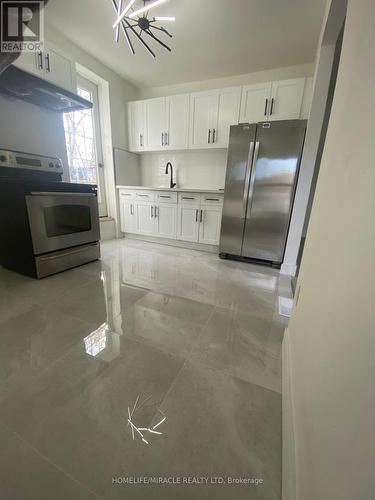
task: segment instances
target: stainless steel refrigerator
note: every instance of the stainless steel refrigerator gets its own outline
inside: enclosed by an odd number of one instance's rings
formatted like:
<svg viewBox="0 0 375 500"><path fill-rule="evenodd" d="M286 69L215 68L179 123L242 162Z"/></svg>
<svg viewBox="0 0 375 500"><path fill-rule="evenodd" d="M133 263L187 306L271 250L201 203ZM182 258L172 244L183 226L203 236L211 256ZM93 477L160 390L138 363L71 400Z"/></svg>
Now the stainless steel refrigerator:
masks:
<svg viewBox="0 0 375 500"><path fill-rule="evenodd" d="M220 257L237 256L267 261L278 267L282 263L287 239L306 127L306 120L287 120L285 121L263 122L255 124L242 124L231 127L228 154L220 246Z"/></svg>

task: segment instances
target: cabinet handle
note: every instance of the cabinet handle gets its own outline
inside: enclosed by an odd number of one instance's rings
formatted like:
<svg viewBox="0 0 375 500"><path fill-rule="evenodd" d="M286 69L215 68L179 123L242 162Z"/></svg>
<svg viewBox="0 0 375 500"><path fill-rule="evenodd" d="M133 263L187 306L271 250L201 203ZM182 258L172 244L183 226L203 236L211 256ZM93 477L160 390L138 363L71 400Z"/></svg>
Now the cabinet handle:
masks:
<svg viewBox="0 0 375 500"><path fill-rule="evenodd" d="M133 205L131 203L130 208L130 214L133 215L134 215L133 209Z"/></svg>
<svg viewBox="0 0 375 500"><path fill-rule="evenodd" d="M144 197L148 198L150 196L147 194L141 194L137 195L140 197Z"/></svg>
<svg viewBox="0 0 375 500"><path fill-rule="evenodd" d="M46 60L46 70L47 72L51 72L50 59L50 57L48 53L47 54L45 58Z"/></svg>
<svg viewBox="0 0 375 500"><path fill-rule="evenodd" d="M271 104L270 115L271 117L273 113L274 102L274 98L272 98L271 100Z"/></svg>
<svg viewBox="0 0 375 500"><path fill-rule="evenodd" d="M43 68L43 55L41 51L39 51L38 54L38 69L42 70Z"/></svg>
<svg viewBox="0 0 375 500"><path fill-rule="evenodd" d="M214 198L206 198L206 201L217 201L217 202L221 200Z"/></svg>
<svg viewBox="0 0 375 500"><path fill-rule="evenodd" d="M182 197L183 200L195 200L195 198L193 197Z"/></svg>
<svg viewBox="0 0 375 500"><path fill-rule="evenodd" d="M159 195L160 198L164 198L169 199L172 197L165 195Z"/></svg>
<svg viewBox="0 0 375 500"><path fill-rule="evenodd" d="M203 220L203 210L200 210L200 221L202 224Z"/></svg>
<svg viewBox="0 0 375 500"><path fill-rule="evenodd" d="M168 146L169 146L169 133L165 133L165 145Z"/></svg>
<svg viewBox="0 0 375 500"><path fill-rule="evenodd" d="M214 127L213 132L213 141L211 142L215 143L216 134L216 130Z"/></svg>
<svg viewBox="0 0 375 500"><path fill-rule="evenodd" d="M164 133L161 133L161 145L164 146Z"/></svg>
<svg viewBox="0 0 375 500"><path fill-rule="evenodd" d="M143 134L140 134L140 147L143 147Z"/></svg>
<svg viewBox="0 0 375 500"><path fill-rule="evenodd" d="M155 218L159 217L158 216L158 213L157 208L155 205L154 210Z"/></svg>
<svg viewBox="0 0 375 500"><path fill-rule="evenodd" d="M267 116L268 103L268 99L267 97L265 103L264 116Z"/></svg>
<svg viewBox="0 0 375 500"><path fill-rule="evenodd" d="M155 217L154 216L153 209L155 207L151 206L151 218Z"/></svg>
<svg viewBox="0 0 375 500"><path fill-rule="evenodd" d="M211 129L209 129L208 138L208 144L212 143L211 142Z"/></svg>
<svg viewBox="0 0 375 500"><path fill-rule="evenodd" d="M196 220L195 218L196 222L198 222L198 216L199 212L197 208L196 211Z"/></svg>

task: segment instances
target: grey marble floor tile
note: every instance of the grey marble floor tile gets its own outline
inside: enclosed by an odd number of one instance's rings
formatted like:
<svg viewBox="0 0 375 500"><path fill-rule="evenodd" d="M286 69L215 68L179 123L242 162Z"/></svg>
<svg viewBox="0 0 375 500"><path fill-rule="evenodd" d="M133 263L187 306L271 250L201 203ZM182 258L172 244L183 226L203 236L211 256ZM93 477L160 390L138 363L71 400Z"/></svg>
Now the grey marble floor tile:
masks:
<svg viewBox="0 0 375 500"><path fill-rule="evenodd" d="M90 325L55 311L50 308L33 305L27 310L14 314L3 321L0 320L0 400L17 390L34 379L54 362L62 356L78 341L82 341L93 330Z"/></svg>
<svg viewBox="0 0 375 500"><path fill-rule="evenodd" d="M264 318L237 310L230 310L223 308L216 308L211 318L203 330L193 349L191 359L200 361L214 368L223 370L235 376L275 391L281 392L281 342L284 326L280 325L279 327L272 322L272 318Z"/></svg>
<svg viewBox="0 0 375 500"><path fill-rule="evenodd" d="M144 406L137 425L149 425L156 410L155 404L162 401L182 367L182 361L161 351L137 342L122 339L119 354L112 362L100 361L107 366L101 370L98 357L86 356L89 361L72 356L66 356L44 373L42 378L26 391L7 399L0 407L0 420L15 429L19 434L65 471L106 499L111 498L108 492L121 491L112 487L112 477L132 471L142 476L148 470L144 459L145 449L132 440L127 424L127 407L133 405L139 395L143 398L151 394L153 400ZM90 360L94 363L90 368L87 364Z"/></svg>
<svg viewBox="0 0 375 500"><path fill-rule="evenodd" d="M213 254L129 240L103 242L101 260L43 280L37 281L0 268L0 421L18 434L3 439L7 447L16 450L20 443L28 448L9 454L7 463L0 447L0 463L9 479L5 499L40 500L47 498L91 498L91 491L103 499L170 499L226 500L231 499L280 500L281 426L281 341L288 319L278 316L277 299L279 293L289 293L289 283L274 269L219 258ZM135 486L112 484L112 477L147 475L263 478L264 484L257 487L220 485L200 486ZM148 445L133 439L126 421L127 408L140 395L153 397L137 415L137 425L148 425L156 419L158 402L167 416L162 436L155 436ZM26 482L32 474L30 497L15 482L18 458ZM63 475L64 480L44 468L45 460ZM53 481L61 489L54 496ZM0 481L0 499L4 496Z"/></svg>
<svg viewBox="0 0 375 500"><path fill-rule="evenodd" d="M98 495L90 491L77 481L67 475L6 427L0 424L0 497L5 500L52 500L65 500L69 499L80 500L93 500L101 499Z"/></svg>
<svg viewBox="0 0 375 500"><path fill-rule="evenodd" d="M217 488L210 486L197 486L194 493L194 498L218 498L279 500L281 487L281 395L227 374L222 371L209 368L202 363L188 362L178 376L173 386L160 407L167 417L164 427L165 436L155 439L145 453L146 460L151 464L157 464L154 472L163 476L179 476L251 478L263 479L263 484L258 486L224 486ZM189 498L185 487L185 496L181 493L181 498Z"/></svg>
<svg viewBox="0 0 375 500"><path fill-rule="evenodd" d="M74 269L39 280L28 277L0 267L0 291L6 291L33 302L42 305L46 305L58 299L67 292L74 290L88 283L96 281L93 277L78 272Z"/></svg>

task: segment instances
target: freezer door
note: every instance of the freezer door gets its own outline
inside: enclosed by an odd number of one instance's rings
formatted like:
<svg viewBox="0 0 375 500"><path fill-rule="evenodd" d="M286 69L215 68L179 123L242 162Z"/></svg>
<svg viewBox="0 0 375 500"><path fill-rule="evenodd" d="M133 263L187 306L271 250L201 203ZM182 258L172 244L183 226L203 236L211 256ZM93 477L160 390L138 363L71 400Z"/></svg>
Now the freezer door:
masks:
<svg viewBox="0 0 375 500"><path fill-rule="evenodd" d="M283 260L299 167L306 127L306 121L300 120L290 120L286 121L262 122L258 124L250 184L242 256L270 261L277 264L281 264Z"/></svg>
<svg viewBox="0 0 375 500"><path fill-rule="evenodd" d="M250 177L250 172L254 147L256 128L256 124L242 124L230 127L230 135L228 153L225 188L223 212L220 245L220 253L225 253L235 255L241 255L248 196Z"/></svg>

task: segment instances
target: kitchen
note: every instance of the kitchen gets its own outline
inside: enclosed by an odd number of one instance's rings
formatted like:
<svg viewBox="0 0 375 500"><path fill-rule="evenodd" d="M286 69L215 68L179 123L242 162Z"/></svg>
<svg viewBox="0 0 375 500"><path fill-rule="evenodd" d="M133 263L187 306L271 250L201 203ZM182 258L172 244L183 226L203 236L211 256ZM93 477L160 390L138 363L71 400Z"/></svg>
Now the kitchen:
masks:
<svg viewBox="0 0 375 500"><path fill-rule="evenodd" d="M291 315L302 295L300 273L320 166L340 66L346 13L335 1L284 0L227 2L211 0L101 0L22 2L2 2L2 48L0 66L0 364L0 432L4 446L0 454L0 497L22 499L65 498L194 498L291 500L288 469L294 458L288 418L289 364L285 344ZM28 41L22 52L7 49L15 42ZM39 44L30 50L34 37Z"/></svg>

